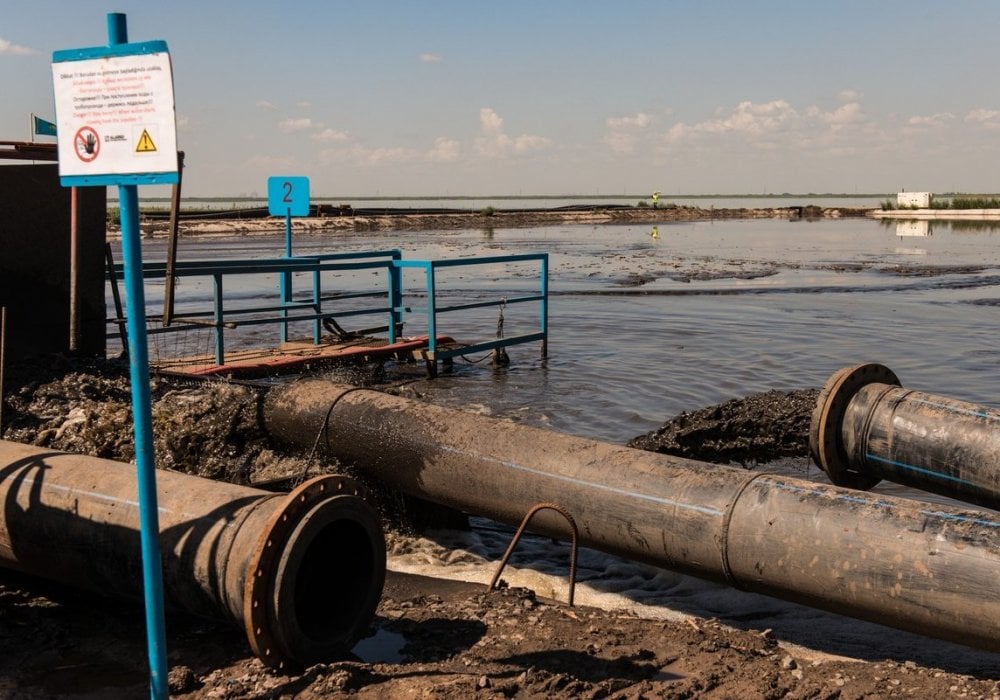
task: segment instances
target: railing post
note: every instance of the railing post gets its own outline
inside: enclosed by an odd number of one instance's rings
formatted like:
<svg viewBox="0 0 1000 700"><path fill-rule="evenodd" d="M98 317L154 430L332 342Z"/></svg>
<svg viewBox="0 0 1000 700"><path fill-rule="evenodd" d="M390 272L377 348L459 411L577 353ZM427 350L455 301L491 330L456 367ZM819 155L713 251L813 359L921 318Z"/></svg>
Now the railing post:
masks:
<svg viewBox="0 0 1000 700"><path fill-rule="evenodd" d="M224 355L225 351L224 344L224 326L223 293L222 272L213 274L214 286L214 312L215 334L215 360L217 365L224 365Z"/></svg>
<svg viewBox="0 0 1000 700"><path fill-rule="evenodd" d="M280 293L282 306L286 307L293 297L292 286L292 273L289 268L280 273ZM291 233L292 229L291 216L291 209L289 206L286 211L285 232L285 258L290 259L292 255ZM288 308L282 308L282 316L285 320L281 324L280 339L283 344L288 341Z"/></svg>
<svg viewBox="0 0 1000 700"><path fill-rule="evenodd" d="M434 261L425 261L428 317L428 344L429 360L428 365L431 376L436 376L437 372L437 357L436 338L437 334L436 325L436 292L435 288L436 284L435 276Z"/></svg>
<svg viewBox="0 0 1000 700"><path fill-rule="evenodd" d="M318 268L319 262L317 261L317 268L313 272L313 301L314 313L318 316L322 313L321 290L320 271ZM316 346L320 343L321 337L322 319L317 317L314 321L313 341Z"/></svg>
<svg viewBox="0 0 1000 700"><path fill-rule="evenodd" d="M389 281L389 298L390 302L389 321L388 342L393 345L396 341L396 329L402 318L402 268L396 263L401 259L401 255L399 251L394 251L393 255L388 267Z"/></svg>
<svg viewBox="0 0 1000 700"><path fill-rule="evenodd" d="M541 355L542 359L547 358L548 340L548 269L548 254L544 253L541 257L541 304L540 313L541 331L544 335L541 347Z"/></svg>

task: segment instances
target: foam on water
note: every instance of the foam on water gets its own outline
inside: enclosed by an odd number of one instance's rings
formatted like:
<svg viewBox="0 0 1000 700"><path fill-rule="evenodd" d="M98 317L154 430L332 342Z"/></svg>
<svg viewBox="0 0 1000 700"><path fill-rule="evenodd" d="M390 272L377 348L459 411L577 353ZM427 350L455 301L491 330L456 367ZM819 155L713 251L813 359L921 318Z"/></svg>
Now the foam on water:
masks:
<svg viewBox="0 0 1000 700"><path fill-rule="evenodd" d="M579 552L575 605L589 606L654 620L691 620L712 617L737 628L771 629L778 639L800 659L811 660L833 658L914 660L921 664L961 673L1000 672L1000 656L843 616L653 567L583 548ZM439 531L428 537L409 538L396 542L389 554L388 567L393 571L485 584L490 582L514 531L482 518L472 518L471 532ZM568 595L569 544L526 533L501 577L509 586L530 588L542 597L565 603Z"/></svg>

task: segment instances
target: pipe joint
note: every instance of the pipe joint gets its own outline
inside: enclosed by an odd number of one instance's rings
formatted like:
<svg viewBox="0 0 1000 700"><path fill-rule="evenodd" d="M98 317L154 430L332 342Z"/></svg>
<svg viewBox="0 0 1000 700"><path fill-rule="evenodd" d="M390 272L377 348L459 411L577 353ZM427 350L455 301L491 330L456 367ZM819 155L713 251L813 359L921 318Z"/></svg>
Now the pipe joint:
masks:
<svg viewBox="0 0 1000 700"><path fill-rule="evenodd" d="M810 427L810 453L815 464L821 468L836 486L861 490L869 490L881 481L881 477L870 475L856 469L851 460L844 439L842 427L847 410L852 398L865 386L875 383L897 386L901 385L898 378L889 368L877 363L869 363L841 369L830 377L819 394L816 407L812 415Z"/></svg>

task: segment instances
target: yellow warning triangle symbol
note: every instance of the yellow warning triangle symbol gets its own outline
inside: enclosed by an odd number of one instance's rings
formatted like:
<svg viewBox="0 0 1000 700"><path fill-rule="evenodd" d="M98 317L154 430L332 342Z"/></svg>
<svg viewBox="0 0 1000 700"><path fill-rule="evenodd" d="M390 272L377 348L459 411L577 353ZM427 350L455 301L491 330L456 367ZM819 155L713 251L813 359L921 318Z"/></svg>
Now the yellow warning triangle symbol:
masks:
<svg viewBox="0 0 1000 700"><path fill-rule="evenodd" d="M144 129L139 140L136 148L136 152L155 152L157 149L148 132L146 129Z"/></svg>

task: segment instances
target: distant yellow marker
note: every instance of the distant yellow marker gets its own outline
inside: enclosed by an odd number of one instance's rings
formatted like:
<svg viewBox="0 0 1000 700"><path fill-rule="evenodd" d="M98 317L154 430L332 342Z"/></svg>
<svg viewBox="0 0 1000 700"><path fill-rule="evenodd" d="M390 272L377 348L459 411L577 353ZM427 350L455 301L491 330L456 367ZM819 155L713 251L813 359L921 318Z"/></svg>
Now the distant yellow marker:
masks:
<svg viewBox="0 0 1000 700"><path fill-rule="evenodd" d="M144 129L139 140L136 148L136 152L155 152L157 149L147 130Z"/></svg>
<svg viewBox="0 0 1000 700"><path fill-rule="evenodd" d="M658 239L659 235L658 226L653 226L651 231L650 234L653 239Z"/></svg>

